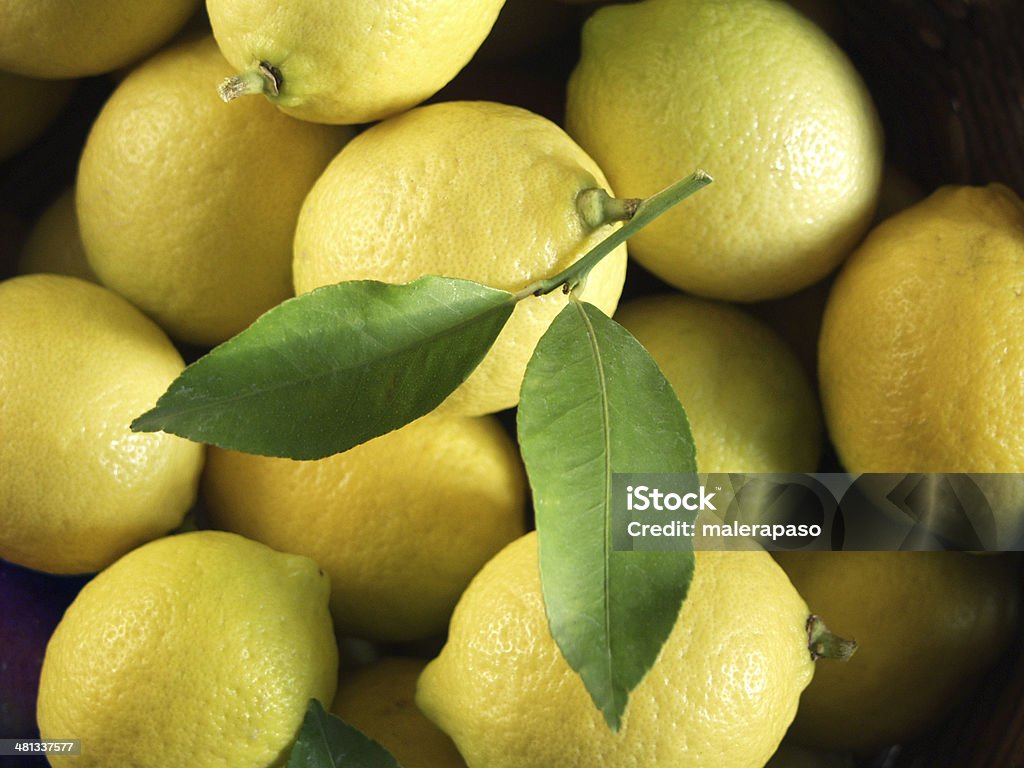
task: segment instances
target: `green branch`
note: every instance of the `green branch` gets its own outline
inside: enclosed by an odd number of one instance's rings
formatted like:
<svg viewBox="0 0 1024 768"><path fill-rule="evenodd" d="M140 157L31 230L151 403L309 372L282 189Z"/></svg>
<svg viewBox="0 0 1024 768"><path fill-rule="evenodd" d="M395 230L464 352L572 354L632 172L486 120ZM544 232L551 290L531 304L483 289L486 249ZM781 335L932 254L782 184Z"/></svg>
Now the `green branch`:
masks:
<svg viewBox="0 0 1024 768"><path fill-rule="evenodd" d="M712 177L703 170L697 170L692 174L639 203L631 212L633 201L619 201L622 207L617 217L628 218L627 223L598 244L580 259L555 276L532 283L515 295L516 302L529 296L540 296L561 288L567 293L577 286L597 263L645 226L674 206L712 182ZM584 190L580 195L585 195L589 190ZM608 196L607 201L616 201Z"/></svg>

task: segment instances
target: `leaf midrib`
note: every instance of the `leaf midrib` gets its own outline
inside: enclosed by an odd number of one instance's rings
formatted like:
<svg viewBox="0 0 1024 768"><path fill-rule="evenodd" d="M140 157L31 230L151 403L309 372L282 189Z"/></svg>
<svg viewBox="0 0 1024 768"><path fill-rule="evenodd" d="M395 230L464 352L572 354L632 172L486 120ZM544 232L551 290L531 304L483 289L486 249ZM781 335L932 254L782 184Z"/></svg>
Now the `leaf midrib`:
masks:
<svg viewBox="0 0 1024 768"><path fill-rule="evenodd" d="M238 392L220 396L210 397L200 402L193 402L186 405L161 408L165 417L187 416L194 412L203 410L214 404L225 405L234 405L253 398L260 398L283 389L317 382L325 378L331 378L368 365L367 361L345 365L330 365L317 373L275 382L256 391ZM489 306L484 311L466 318L461 322L448 326L435 333L403 345L373 359L373 363L380 363L400 356L412 349L417 349L434 342L443 336L460 330L478 321L488 314L505 306L513 298L510 294L503 302Z"/></svg>
<svg viewBox="0 0 1024 768"><path fill-rule="evenodd" d="M602 500L603 516L603 578L604 598L602 602L604 617L606 673L608 682L611 687L612 700L614 701L613 666L611 642L611 616L609 596L610 592L610 551L611 529L608 511L608 500L611 494L611 454L609 398L603 360L594 327L582 303L578 299L574 299L574 304L581 315L592 351L599 387L601 407L602 434L604 445L604 476L605 492Z"/></svg>

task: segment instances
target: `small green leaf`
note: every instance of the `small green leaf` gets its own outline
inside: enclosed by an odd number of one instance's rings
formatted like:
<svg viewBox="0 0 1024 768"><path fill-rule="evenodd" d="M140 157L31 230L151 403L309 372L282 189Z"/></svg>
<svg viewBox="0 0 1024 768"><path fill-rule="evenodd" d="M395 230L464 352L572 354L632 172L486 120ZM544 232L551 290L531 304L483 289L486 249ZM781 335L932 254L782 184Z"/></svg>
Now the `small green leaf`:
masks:
<svg viewBox="0 0 1024 768"><path fill-rule="evenodd" d="M470 374L488 351L514 308L515 298L509 293L466 280L429 276L401 286L372 281L356 281L327 286L288 300L261 316L250 327L186 368L152 409L131 423L134 431L165 431L198 441L252 453L301 459L316 459L331 455L407 424L435 408Z"/></svg>
<svg viewBox="0 0 1024 768"><path fill-rule="evenodd" d="M618 729L631 691L654 662L678 615L693 572L693 551L615 551L612 542L612 480L615 473L696 473L695 451L685 411L649 354L625 329L591 305L573 300L561 311L539 343L526 371L518 413L519 439L534 498L544 598L551 631L569 665L579 673L594 702L611 728Z"/></svg>
<svg viewBox="0 0 1024 768"><path fill-rule="evenodd" d="M400 768L399 764L386 749L357 729L333 715L326 712L318 700L311 699L297 740L290 754L286 768Z"/></svg>

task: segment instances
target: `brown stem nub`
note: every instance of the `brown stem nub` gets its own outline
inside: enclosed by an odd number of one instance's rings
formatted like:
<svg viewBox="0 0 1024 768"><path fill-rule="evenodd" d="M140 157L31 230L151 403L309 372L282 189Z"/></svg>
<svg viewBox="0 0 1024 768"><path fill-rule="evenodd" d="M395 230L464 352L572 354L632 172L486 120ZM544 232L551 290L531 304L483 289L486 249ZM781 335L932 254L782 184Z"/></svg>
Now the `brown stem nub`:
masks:
<svg viewBox="0 0 1024 768"><path fill-rule="evenodd" d="M839 637L830 632L824 622L818 617L812 614L807 619L806 626L808 641L808 648L813 661L823 658L831 660L846 661L852 657L858 647L856 641Z"/></svg>
<svg viewBox="0 0 1024 768"><path fill-rule="evenodd" d="M261 61L258 66L258 70L265 82L265 92L271 96L279 96L282 84L282 76L280 70L269 63L265 61Z"/></svg>

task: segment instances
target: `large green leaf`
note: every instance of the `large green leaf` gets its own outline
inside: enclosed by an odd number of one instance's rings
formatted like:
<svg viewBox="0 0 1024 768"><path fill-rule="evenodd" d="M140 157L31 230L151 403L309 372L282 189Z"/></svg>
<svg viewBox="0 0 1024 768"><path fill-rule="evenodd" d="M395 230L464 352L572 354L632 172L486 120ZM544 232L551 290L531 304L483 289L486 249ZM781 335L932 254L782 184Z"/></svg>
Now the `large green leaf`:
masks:
<svg viewBox="0 0 1024 768"><path fill-rule="evenodd" d="M400 768L399 764L387 750L357 729L325 711L319 701L311 699L298 738L290 753L287 768Z"/></svg>
<svg viewBox="0 0 1024 768"><path fill-rule="evenodd" d="M678 615L693 572L693 551L616 551L613 546L612 480L616 473L696 473L695 452L685 411L649 354L625 329L591 305L573 300L562 310L538 344L523 381L518 416L519 439L534 498L544 599L552 634L571 667L579 673L594 702L611 728L618 729L630 693L654 662Z"/></svg>
<svg viewBox="0 0 1024 768"><path fill-rule="evenodd" d="M402 286L372 281L346 282L324 287L289 300L262 315L250 327L186 368L152 409L132 422L135 431L165 431L198 441L252 453L311 460L334 454L397 428L431 411L471 373L485 355L515 307L514 296L467 280L428 276Z"/></svg>

